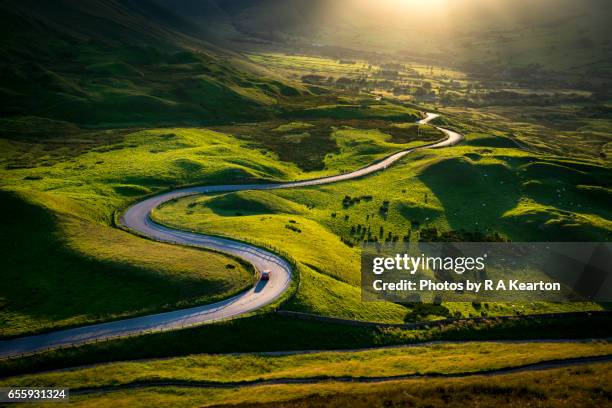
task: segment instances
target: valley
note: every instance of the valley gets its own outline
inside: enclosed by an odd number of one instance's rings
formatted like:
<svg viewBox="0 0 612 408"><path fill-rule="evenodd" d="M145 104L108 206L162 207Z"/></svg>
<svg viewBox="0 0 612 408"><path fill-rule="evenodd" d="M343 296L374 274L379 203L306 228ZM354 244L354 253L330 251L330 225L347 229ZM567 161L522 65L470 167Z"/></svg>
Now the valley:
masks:
<svg viewBox="0 0 612 408"><path fill-rule="evenodd" d="M609 304L592 302L448 302L421 303L363 302L361 295L361 245L366 244L437 242L609 242L612 237L612 106L610 100L610 47L606 17L612 10L604 1L588 0L588 7L563 0L515 5L484 6L482 0L460 0L464 7L391 0L376 10L362 0L347 8L322 0L139 1L107 0L33 2L8 0L0 4L1 37L0 92L6 102L0 110L0 208L6 219L1 230L0 343L0 383L7 386L70 386L77 405L328 406L334 398L338 405L425 404L425 395L436 395L431 405L544 401L551 406L568 406L579 399L603 406L609 393ZM560 380L547 390L540 385L554 377ZM272 272L267 282L260 279L262 271Z"/></svg>

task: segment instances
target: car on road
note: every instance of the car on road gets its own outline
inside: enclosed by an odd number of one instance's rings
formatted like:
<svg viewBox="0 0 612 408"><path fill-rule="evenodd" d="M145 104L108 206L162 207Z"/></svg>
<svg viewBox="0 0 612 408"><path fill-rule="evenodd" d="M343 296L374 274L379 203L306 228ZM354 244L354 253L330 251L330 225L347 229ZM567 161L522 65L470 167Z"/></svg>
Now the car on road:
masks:
<svg viewBox="0 0 612 408"><path fill-rule="evenodd" d="M270 270L263 270L260 275L260 280L262 281L266 281L270 280L271 272Z"/></svg>

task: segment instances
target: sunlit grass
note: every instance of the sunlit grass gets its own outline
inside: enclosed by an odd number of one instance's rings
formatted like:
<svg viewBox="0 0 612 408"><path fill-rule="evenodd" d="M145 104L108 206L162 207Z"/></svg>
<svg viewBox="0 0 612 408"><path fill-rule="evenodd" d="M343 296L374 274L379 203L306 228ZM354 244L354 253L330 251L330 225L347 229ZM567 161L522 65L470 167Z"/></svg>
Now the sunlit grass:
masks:
<svg viewBox="0 0 612 408"><path fill-rule="evenodd" d="M133 382L145 383L150 380L161 381L186 381L236 382L282 378L304 378L321 376L332 377L377 377L419 374L433 374L470 373L526 365L542 361L612 354L612 346L607 341L597 342L585 342L481 343L447 344L385 348L356 352L323 352L280 356L251 354L241 355L197 355L168 359L115 363L87 368L78 368L74 370L27 375L0 380L0 385L31 387L68 387L72 389L125 384Z"/></svg>
<svg viewBox="0 0 612 408"><path fill-rule="evenodd" d="M386 171L363 179L310 188L260 192L250 196L251 204L261 210L256 214L239 211L236 206L230 205L231 211L223 211L207 203L216 202L217 198L188 198L171 203L154 211L153 218L172 226L256 241L286 250L302 263L304 277L296 297L287 307L299 311L356 319L400 322L407 311L403 306L373 303L361 306L359 296L359 244L370 235L378 240L418 240L421 229L478 231L485 234L499 233L512 240L554 240L563 235L568 239L603 239L610 234L609 215L602 202L591 200L575 187L582 182L601 183L605 168L589 164L591 176L584 178L574 169L587 164L538 155L516 149L509 139L482 134L470 134L464 145L442 150L416 152ZM529 303L520 305L496 304L485 310L490 315L572 310L599 309L598 305ZM358 163L370 146L381 148L387 142L381 132L348 130L335 132L344 151L351 151L347 146L354 142L361 154L354 155ZM562 164L567 170L553 191L531 187L530 180L548 180L547 170ZM476 315L484 313L465 303L446 304L451 314ZM531 200L533 209L547 205L534 219L521 209L526 200ZM238 198L237 194L229 194L223 199L227 204ZM386 201L388 210L381 213ZM367 230L368 236L357 232ZM347 206L346 196L351 200Z"/></svg>

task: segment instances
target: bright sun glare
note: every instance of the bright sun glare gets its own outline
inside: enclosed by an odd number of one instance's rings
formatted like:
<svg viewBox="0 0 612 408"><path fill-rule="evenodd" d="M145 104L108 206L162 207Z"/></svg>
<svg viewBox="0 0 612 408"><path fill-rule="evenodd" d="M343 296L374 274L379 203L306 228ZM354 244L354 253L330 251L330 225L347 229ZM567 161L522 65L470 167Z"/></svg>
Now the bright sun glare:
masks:
<svg viewBox="0 0 612 408"><path fill-rule="evenodd" d="M394 6L399 7L425 8L429 8L430 9L435 8L439 8L447 5L449 0L387 0L394 4L395 2Z"/></svg>

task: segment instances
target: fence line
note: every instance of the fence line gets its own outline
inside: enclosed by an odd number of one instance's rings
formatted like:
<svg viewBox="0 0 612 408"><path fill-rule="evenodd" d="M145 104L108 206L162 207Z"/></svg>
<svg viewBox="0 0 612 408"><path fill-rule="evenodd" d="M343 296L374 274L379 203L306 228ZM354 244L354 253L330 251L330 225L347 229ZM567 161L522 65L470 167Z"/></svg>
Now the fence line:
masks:
<svg viewBox="0 0 612 408"><path fill-rule="evenodd" d="M517 320L553 319L577 317L591 317L612 315L612 311L571 312L523 315L503 316L476 317L470 318L452 318L430 321L410 323L388 323L365 321L354 319L338 318L300 312L283 310L277 310L276 313L281 316L292 317L297 319L349 325L355 326L368 327L398 328L409 329L419 329L444 326L454 323L465 323L474 322L478 323L485 322Z"/></svg>

